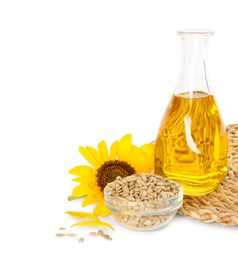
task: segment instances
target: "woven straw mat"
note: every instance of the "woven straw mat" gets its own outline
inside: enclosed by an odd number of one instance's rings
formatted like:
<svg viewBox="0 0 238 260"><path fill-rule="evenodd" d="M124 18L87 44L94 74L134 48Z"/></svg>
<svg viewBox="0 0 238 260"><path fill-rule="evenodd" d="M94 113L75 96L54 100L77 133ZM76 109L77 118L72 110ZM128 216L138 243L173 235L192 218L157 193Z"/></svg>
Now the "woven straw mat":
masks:
<svg viewBox="0 0 238 260"><path fill-rule="evenodd" d="M228 163L228 173L226 177L222 182L218 188L213 192L203 196L192 196L184 195L184 201L182 207L179 209L178 213L183 215L189 218L193 218L201 220L202 222L209 223L216 222L222 225L227 226L231 226L238 225L238 124L231 124L226 127L226 131L228 135L229 144Z"/></svg>

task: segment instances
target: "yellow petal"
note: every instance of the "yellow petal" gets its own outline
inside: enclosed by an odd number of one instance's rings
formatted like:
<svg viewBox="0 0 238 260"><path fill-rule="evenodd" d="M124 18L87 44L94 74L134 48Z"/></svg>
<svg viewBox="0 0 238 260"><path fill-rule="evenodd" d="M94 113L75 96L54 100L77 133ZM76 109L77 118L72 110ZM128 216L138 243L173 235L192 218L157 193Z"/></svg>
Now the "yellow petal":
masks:
<svg viewBox="0 0 238 260"><path fill-rule="evenodd" d="M110 150L110 160L115 160L117 157L118 149L119 145L119 141L118 140L116 141L111 145Z"/></svg>
<svg viewBox="0 0 238 260"><path fill-rule="evenodd" d="M90 188L88 184L90 183L83 183L77 186L73 189L72 194L74 197L87 195L90 194L94 194L98 192L96 191L95 191L91 188Z"/></svg>
<svg viewBox="0 0 238 260"><path fill-rule="evenodd" d="M154 156L153 154L149 155L151 156L145 157L139 162L135 165L136 172L139 173L151 173L149 172L153 171L154 167Z"/></svg>
<svg viewBox="0 0 238 260"><path fill-rule="evenodd" d="M81 212L67 211L68 212L64 212L66 213L72 216L72 217L79 218L89 218L93 219L97 221L99 221L98 217L94 214L85 212Z"/></svg>
<svg viewBox="0 0 238 260"><path fill-rule="evenodd" d="M143 165L140 166L140 172L143 173L149 173L153 171L154 169L154 154L151 154L146 160L143 164Z"/></svg>
<svg viewBox="0 0 238 260"><path fill-rule="evenodd" d="M98 169L100 166L100 164L88 150L89 149L87 149L84 147L80 146L79 149L79 151L90 164L96 169Z"/></svg>
<svg viewBox="0 0 238 260"><path fill-rule="evenodd" d="M145 160L146 162L151 155L153 158L154 150L154 146L151 144L145 144L144 146L138 147L134 145L132 145L132 149L131 154L127 161L127 162L133 166L135 166L132 164L141 165L143 162L143 165ZM137 161L136 156L140 157L139 158ZM153 163L152 166L153 168ZM145 159L142 159L143 158Z"/></svg>
<svg viewBox="0 0 238 260"><path fill-rule="evenodd" d="M99 151L98 151L92 147L88 146L86 146L86 148L92 155L101 166L104 162L102 157Z"/></svg>
<svg viewBox="0 0 238 260"><path fill-rule="evenodd" d="M118 154L118 160L123 161L127 161L131 153L132 147L132 138L131 134L126 134L128 135L123 136L120 141L119 143Z"/></svg>
<svg viewBox="0 0 238 260"><path fill-rule="evenodd" d="M73 168L68 172L71 174L79 176L83 176L94 175L97 173L92 167L86 166L77 166Z"/></svg>
<svg viewBox="0 0 238 260"><path fill-rule="evenodd" d="M94 197L95 201L100 201L101 199L101 197L102 199L104 195L103 192L100 192L96 194L91 195Z"/></svg>
<svg viewBox="0 0 238 260"><path fill-rule="evenodd" d="M110 210L106 207L105 203L105 199L103 198L102 200L104 201L101 211L102 218L103 217L105 217L109 215L110 214Z"/></svg>
<svg viewBox="0 0 238 260"><path fill-rule="evenodd" d="M99 221L85 221L83 222L79 222L72 225L71 227L76 226L104 226L109 228L113 230L115 229L108 223Z"/></svg>
<svg viewBox="0 0 238 260"><path fill-rule="evenodd" d="M108 152L108 149L105 141L103 141L99 143L98 146L99 151L104 161L105 163L105 161L109 161L110 160Z"/></svg>
<svg viewBox="0 0 238 260"><path fill-rule="evenodd" d="M135 168L136 172L139 173L140 171L140 170L139 166L143 164L146 160L147 156L145 152L144 151L140 149L136 149L135 152L134 156L133 157L130 161L131 166Z"/></svg>
<svg viewBox="0 0 238 260"><path fill-rule="evenodd" d="M136 154L139 148L137 146L133 145L132 146L131 153L128 159L127 160L127 161L130 165L133 159L135 155L136 157Z"/></svg>
<svg viewBox="0 0 238 260"><path fill-rule="evenodd" d="M94 209L93 212L94 214L98 216L101 215L104 203L104 201L105 200L101 199Z"/></svg>
<svg viewBox="0 0 238 260"><path fill-rule="evenodd" d="M89 206L87 205L93 204L97 202L103 197L103 193L101 191L100 193L93 195L89 194L91 195L87 195L82 204L82 207Z"/></svg>
<svg viewBox="0 0 238 260"><path fill-rule="evenodd" d="M144 146L138 147L133 145L131 154L128 160L128 163L133 167L134 167L137 173L149 173L153 170L154 164L154 158L153 160L154 154L154 146L151 144L145 144Z"/></svg>
<svg viewBox="0 0 238 260"><path fill-rule="evenodd" d="M141 149L149 155L152 155L150 154L154 153L154 145L150 143L146 144L145 144L140 147L140 149Z"/></svg>
<svg viewBox="0 0 238 260"><path fill-rule="evenodd" d="M89 184L88 182L88 187L93 190L96 192L93 194L99 193L101 190L99 186L95 183L90 182Z"/></svg>
<svg viewBox="0 0 238 260"><path fill-rule="evenodd" d="M96 176L94 175L90 176L86 176L78 177L72 180L73 181L82 183L87 182L96 182Z"/></svg>
<svg viewBox="0 0 238 260"><path fill-rule="evenodd" d="M93 197L92 195L87 195L83 201L82 203L82 207L89 206L87 205L94 204L96 202Z"/></svg>

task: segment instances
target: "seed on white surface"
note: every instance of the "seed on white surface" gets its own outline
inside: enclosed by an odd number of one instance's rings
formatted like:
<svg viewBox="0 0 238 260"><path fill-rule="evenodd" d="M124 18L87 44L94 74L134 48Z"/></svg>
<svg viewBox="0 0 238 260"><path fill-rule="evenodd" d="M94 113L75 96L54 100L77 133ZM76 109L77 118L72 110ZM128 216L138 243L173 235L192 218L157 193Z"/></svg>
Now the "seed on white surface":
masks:
<svg viewBox="0 0 238 260"><path fill-rule="evenodd" d="M66 235L62 233L61 233L57 233L56 236L58 237L62 237Z"/></svg>

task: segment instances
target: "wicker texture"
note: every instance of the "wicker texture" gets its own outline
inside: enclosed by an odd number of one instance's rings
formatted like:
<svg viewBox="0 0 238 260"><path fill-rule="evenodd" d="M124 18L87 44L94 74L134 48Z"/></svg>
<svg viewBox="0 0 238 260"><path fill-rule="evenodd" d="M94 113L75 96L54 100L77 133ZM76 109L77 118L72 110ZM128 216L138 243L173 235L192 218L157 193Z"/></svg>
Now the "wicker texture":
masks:
<svg viewBox="0 0 238 260"><path fill-rule="evenodd" d="M179 213L189 218L193 218L198 219L206 223L216 222L222 225L231 226L238 225L238 124L231 124L226 127L229 143L228 168L228 173L226 177L215 191L204 196L184 196L184 201L182 206L179 210Z"/></svg>

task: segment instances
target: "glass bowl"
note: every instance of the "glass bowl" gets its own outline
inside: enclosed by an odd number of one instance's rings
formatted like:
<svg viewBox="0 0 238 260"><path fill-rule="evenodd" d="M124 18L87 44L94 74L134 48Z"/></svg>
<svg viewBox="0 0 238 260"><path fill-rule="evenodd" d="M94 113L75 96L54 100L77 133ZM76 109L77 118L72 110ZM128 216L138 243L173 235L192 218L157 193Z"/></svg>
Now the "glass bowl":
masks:
<svg viewBox="0 0 238 260"><path fill-rule="evenodd" d="M178 190L179 190L177 194L168 198L162 198L157 200L143 201L132 201L125 198L115 197L111 196L107 191L107 186L104 190L104 195L106 206L110 210L113 217L120 225L128 229L136 231L152 231L161 229L167 226L175 217L179 208L182 206L183 200L183 190L181 185L177 184Z"/></svg>

